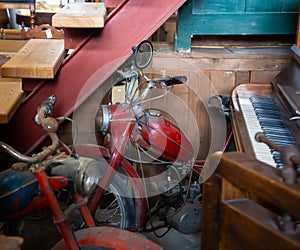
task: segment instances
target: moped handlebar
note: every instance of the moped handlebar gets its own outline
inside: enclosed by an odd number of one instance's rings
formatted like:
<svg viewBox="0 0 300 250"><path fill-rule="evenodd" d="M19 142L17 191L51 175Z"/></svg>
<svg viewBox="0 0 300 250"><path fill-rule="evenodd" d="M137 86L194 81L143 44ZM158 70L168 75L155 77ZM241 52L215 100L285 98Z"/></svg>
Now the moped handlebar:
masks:
<svg viewBox="0 0 300 250"><path fill-rule="evenodd" d="M126 92L126 94L125 98L130 101L131 101L133 97L132 94L133 96L133 91L135 83L138 78L138 74L139 75L137 71L132 71L130 75L130 82L128 88Z"/></svg>
<svg viewBox="0 0 300 250"><path fill-rule="evenodd" d="M7 144L0 141L0 147L7 153L18 161L30 164L34 164L42 161L46 159L46 157L54 153L59 145L59 141L58 137L56 133L58 128L58 123L56 119L52 117L47 117L52 114L53 107L56 101L56 97L53 95L48 98L48 99L44 101L38 109L35 119L36 123L42 126L45 131L47 132L51 139L52 143L50 146L46 147L39 153L33 156L27 156L19 152Z"/></svg>
<svg viewBox="0 0 300 250"><path fill-rule="evenodd" d="M41 121L45 118L52 114L53 108L55 104L57 99L55 95L51 95L47 100L43 101L39 108L38 109L35 119L36 123L40 124Z"/></svg>
<svg viewBox="0 0 300 250"><path fill-rule="evenodd" d="M136 103L140 102L144 102L145 99L149 93L149 91L157 85L159 84L163 87L169 87L175 85L182 84L188 81L186 76L175 76L173 77L169 76L165 76L161 78L147 79L148 83L146 87L142 93L136 101Z"/></svg>
<svg viewBox="0 0 300 250"><path fill-rule="evenodd" d="M187 82L187 77L185 76L172 76L174 77L166 76L168 77L157 78L152 80L158 82L164 86L170 86L175 85L182 84Z"/></svg>

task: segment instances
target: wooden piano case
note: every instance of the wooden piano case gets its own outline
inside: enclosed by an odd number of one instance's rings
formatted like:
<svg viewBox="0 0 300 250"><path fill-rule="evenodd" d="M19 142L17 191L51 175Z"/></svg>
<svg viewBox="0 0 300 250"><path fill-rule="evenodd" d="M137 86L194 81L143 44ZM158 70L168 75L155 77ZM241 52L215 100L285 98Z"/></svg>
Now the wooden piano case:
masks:
<svg viewBox="0 0 300 250"><path fill-rule="evenodd" d="M270 249L275 250L300 249L300 187L299 183L288 184L283 182L279 169L276 169L244 154L239 152L228 152L223 154L216 172L204 184L202 221L201 250L208 250L220 249L233 250L255 250L259 249L263 250Z"/></svg>

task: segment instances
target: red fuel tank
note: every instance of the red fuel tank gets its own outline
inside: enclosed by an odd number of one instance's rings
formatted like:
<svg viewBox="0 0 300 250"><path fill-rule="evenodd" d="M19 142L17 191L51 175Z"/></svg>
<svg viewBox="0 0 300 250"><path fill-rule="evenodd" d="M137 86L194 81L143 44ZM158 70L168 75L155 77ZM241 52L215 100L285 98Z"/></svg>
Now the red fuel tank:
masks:
<svg viewBox="0 0 300 250"><path fill-rule="evenodd" d="M132 136L132 140L133 140L146 149L157 156L157 157L161 157L165 160L174 161L179 161L184 162L192 159L194 155L193 147L190 141L180 129L158 111L156 110L148 110L148 116L144 116L140 121L141 121L138 128L135 133L139 133Z"/></svg>

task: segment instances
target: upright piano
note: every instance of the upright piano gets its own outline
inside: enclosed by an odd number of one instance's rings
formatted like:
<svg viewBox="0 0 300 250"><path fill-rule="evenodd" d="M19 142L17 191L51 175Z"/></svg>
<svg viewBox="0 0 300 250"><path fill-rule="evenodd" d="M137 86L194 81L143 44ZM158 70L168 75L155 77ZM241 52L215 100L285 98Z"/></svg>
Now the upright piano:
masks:
<svg viewBox="0 0 300 250"><path fill-rule="evenodd" d="M201 241L201 250L207 250L220 249L224 250L269 249L300 249L300 187L299 168L298 164L286 164L282 157L281 153L264 144L256 141L254 136L261 131L267 138L281 147L293 147L298 153L300 145L300 49L294 45L291 49L293 53L293 60L269 83L241 83L232 90L231 99L231 113L233 134L237 151L231 152L226 152L221 155L215 155L219 160L219 164L215 172L203 186L203 200ZM287 169L287 165L295 172L295 177L287 181L282 173Z"/></svg>
<svg viewBox="0 0 300 250"><path fill-rule="evenodd" d="M255 140L255 133L262 132L271 140L283 147L290 145L300 146L300 138L299 134L300 130L300 49L295 45L291 48L294 56L289 65L285 68L273 79L272 83L250 83L240 84L233 89L231 97L232 103L232 120L235 143L238 151L242 151L248 155L277 168L283 168L283 163L279 152L271 149L266 145Z"/></svg>

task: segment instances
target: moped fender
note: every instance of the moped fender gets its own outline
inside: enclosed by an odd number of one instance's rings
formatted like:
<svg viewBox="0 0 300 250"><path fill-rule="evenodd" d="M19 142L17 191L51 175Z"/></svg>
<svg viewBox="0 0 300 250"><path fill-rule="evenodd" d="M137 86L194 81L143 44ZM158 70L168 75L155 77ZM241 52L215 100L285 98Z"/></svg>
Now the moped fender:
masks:
<svg viewBox="0 0 300 250"><path fill-rule="evenodd" d="M84 249L84 247L97 247L103 247L103 249L120 249L143 250L162 250L163 248L142 235L117 228L109 227L94 227L80 230L75 232L75 237L77 241L80 248ZM67 248L64 240L60 240L51 250L67 250Z"/></svg>

